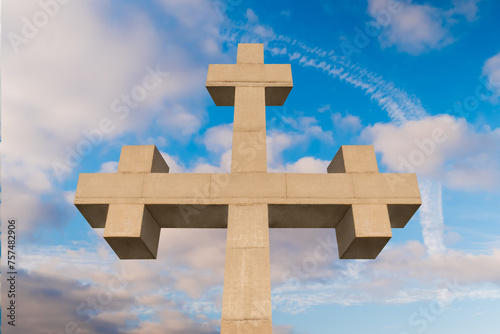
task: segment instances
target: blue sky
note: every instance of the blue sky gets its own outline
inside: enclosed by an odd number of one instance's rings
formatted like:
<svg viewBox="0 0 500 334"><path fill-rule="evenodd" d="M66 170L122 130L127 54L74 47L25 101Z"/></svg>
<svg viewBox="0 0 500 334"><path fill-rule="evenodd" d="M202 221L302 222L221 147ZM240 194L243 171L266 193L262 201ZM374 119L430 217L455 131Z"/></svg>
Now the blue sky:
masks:
<svg viewBox="0 0 500 334"><path fill-rule="evenodd" d="M291 63L294 86L284 107L267 107L268 171L323 173L341 144L374 144L380 172L416 171L424 204L403 230L393 230L393 238L375 261L339 261L337 254L322 262L295 286L284 278L312 255L320 239L335 232L326 230L270 230L274 334L381 333L497 333L500 302L500 217L498 213L500 174L500 55L499 3L491 0L401 1L375 0L336 2L323 0L310 2L221 0L81 1L7 1L3 2L2 53L2 221L14 216L19 222L20 303L18 328L11 333L64 333L78 328L77 333L218 333L220 324L226 231L220 230L163 230L157 261L119 261L102 237L103 230L93 230L72 204L79 173L115 172L122 145L156 144L174 173L229 171L233 113L231 107L215 107L204 86L209 64L236 62L237 42L265 43L265 63ZM157 83L140 102L127 105L122 99L156 71ZM436 130L446 139L434 140Z"/></svg>

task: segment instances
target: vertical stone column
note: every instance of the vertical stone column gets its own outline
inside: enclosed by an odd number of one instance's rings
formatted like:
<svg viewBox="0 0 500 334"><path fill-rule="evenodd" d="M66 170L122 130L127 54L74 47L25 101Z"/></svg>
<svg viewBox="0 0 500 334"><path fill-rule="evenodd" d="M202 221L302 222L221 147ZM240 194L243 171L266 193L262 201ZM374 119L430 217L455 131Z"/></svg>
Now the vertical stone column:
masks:
<svg viewBox="0 0 500 334"><path fill-rule="evenodd" d="M272 334L272 316L270 270L268 215L268 204L251 204L249 205L229 205L224 284L221 329L221 334Z"/></svg>
<svg viewBox="0 0 500 334"><path fill-rule="evenodd" d="M232 173L243 172L267 172L266 143L265 87L236 87L235 96L235 100L233 130L233 140L231 170Z"/></svg>

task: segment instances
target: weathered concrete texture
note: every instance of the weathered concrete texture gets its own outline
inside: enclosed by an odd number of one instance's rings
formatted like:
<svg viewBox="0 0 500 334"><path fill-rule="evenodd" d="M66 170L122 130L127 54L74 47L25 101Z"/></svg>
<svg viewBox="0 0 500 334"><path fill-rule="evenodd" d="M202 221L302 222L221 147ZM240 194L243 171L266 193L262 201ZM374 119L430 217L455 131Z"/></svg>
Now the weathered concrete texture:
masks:
<svg viewBox="0 0 500 334"><path fill-rule="evenodd" d="M327 168L327 173L378 173L378 167L373 146L367 145L342 145Z"/></svg>
<svg viewBox="0 0 500 334"><path fill-rule="evenodd" d="M339 174L257 173L175 174L146 174L142 173L118 174L80 174L75 200L76 205L93 204L126 203L208 205L261 203L294 205L303 204L325 204L378 203L399 205L404 204L421 204L416 178L414 174L403 174L399 184L393 184L385 174Z"/></svg>
<svg viewBox="0 0 500 334"><path fill-rule="evenodd" d="M109 207L104 234L104 238L115 252L120 259L152 259L156 258L160 234L160 228L144 204L111 204Z"/></svg>
<svg viewBox="0 0 500 334"><path fill-rule="evenodd" d="M234 123L233 128L233 132L261 132L266 133L266 124L265 95L265 89L261 87L237 87L235 93Z"/></svg>
<svg viewBox="0 0 500 334"><path fill-rule="evenodd" d="M390 239L392 235L388 212L387 205L375 204L353 204L349 209L341 221L336 228L337 241L339 252L340 259L375 259L380 252Z"/></svg>
<svg viewBox="0 0 500 334"><path fill-rule="evenodd" d="M272 320L246 320L242 321L234 320L221 320L221 334L272 334Z"/></svg>
<svg viewBox="0 0 500 334"><path fill-rule="evenodd" d="M237 51L237 64L264 64L264 49L263 44L255 43L239 43Z"/></svg>
<svg viewBox="0 0 500 334"><path fill-rule="evenodd" d="M223 296L221 333L272 333L272 316L271 297L269 238L268 221L268 209L266 204L256 204L252 205L230 205L229 209Z"/></svg>
<svg viewBox="0 0 500 334"><path fill-rule="evenodd" d="M231 159L231 172L236 173L243 173L260 172L265 173L267 170L266 143L266 136L265 132L241 132L233 132L233 147Z"/></svg>
<svg viewBox="0 0 500 334"><path fill-rule="evenodd" d="M120 173L128 172L159 173L169 173L169 167L158 150L154 145L138 145L136 146L123 146L121 153L117 172Z"/></svg>

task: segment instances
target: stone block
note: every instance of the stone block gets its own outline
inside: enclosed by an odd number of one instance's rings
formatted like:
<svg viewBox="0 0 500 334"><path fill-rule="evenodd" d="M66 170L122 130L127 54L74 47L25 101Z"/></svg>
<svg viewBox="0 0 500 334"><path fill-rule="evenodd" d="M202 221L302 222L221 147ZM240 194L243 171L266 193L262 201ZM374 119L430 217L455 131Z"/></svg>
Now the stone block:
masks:
<svg viewBox="0 0 500 334"><path fill-rule="evenodd" d="M378 167L373 146L369 145L342 145L331 162L327 169L328 173L378 173Z"/></svg>
<svg viewBox="0 0 500 334"><path fill-rule="evenodd" d="M169 173L169 167L158 150L155 145L135 145L133 146L123 146L121 152L120 158L117 171L120 173L136 172L135 173Z"/></svg>
<svg viewBox="0 0 500 334"><path fill-rule="evenodd" d="M157 254L160 234L160 228L144 204L110 204L109 206L104 235L105 239L120 259L155 259Z"/></svg>
<svg viewBox="0 0 500 334"><path fill-rule="evenodd" d="M337 241L339 252L340 259L375 259L390 239L392 235L387 205L381 204L353 204L336 228Z"/></svg>
<svg viewBox="0 0 500 334"><path fill-rule="evenodd" d="M237 51L237 64L264 64L264 47L262 43L239 43Z"/></svg>

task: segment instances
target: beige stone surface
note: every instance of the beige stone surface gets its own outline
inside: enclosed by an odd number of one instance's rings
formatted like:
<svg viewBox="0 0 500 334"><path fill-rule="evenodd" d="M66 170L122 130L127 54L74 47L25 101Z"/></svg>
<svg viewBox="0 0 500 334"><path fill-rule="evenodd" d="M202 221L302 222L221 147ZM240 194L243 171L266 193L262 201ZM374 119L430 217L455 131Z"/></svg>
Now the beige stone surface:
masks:
<svg viewBox="0 0 500 334"><path fill-rule="evenodd" d="M352 179L352 176L348 174L321 174L291 173L286 173L287 191L287 196L293 198L340 198L349 199L355 197Z"/></svg>
<svg viewBox="0 0 500 334"><path fill-rule="evenodd" d="M267 172L266 141L266 132L233 132L233 147L231 159L231 171L234 172L246 173L251 172Z"/></svg>
<svg viewBox="0 0 500 334"><path fill-rule="evenodd" d="M160 234L160 228L151 215L149 211L144 204L110 204L108 211L104 233L104 238L108 243L120 259L152 259L156 258Z"/></svg>
<svg viewBox="0 0 500 334"><path fill-rule="evenodd" d="M263 132L265 139L266 127L265 93L264 87L237 87L235 93L235 105L234 114L233 131L238 132Z"/></svg>
<svg viewBox="0 0 500 334"><path fill-rule="evenodd" d="M293 85L291 78L291 66L288 64L274 64L270 65L264 64L229 64L225 65L221 64L209 65L207 80L207 87L218 86L245 87L289 87Z"/></svg>
<svg viewBox="0 0 500 334"><path fill-rule="evenodd" d="M378 167L373 146L369 145L342 145L332 160L327 169L328 173L378 173Z"/></svg>
<svg viewBox="0 0 500 334"><path fill-rule="evenodd" d="M169 167L158 150L155 145L137 145L135 146L123 146L121 153L117 171L119 173L129 172L158 173L169 173Z"/></svg>
<svg viewBox="0 0 500 334"><path fill-rule="evenodd" d="M348 210L346 214L336 228L337 241L339 250L339 257L342 259L375 259L380 252L392 236L387 205L379 204L353 204Z"/></svg>
<svg viewBox="0 0 500 334"><path fill-rule="evenodd" d="M286 197L286 191L285 174L281 173L272 174L270 173L233 173L226 176L229 176L219 183L214 181L219 175L213 174L213 180L211 184L210 198L259 198L263 199L268 198L281 198Z"/></svg>
<svg viewBox="0 0 500 334"><path fill-rule="evenodd" d="M272 334L272 320L245 320L241 321L229 320L221 320L221 334Z"/></svg>
<svg viewBox="0 0 500 334"><path fill-rule="evenodd" d="M226 254L221 333L272 333L271 291L269 253L269 228L335 228L340 259L375 259L392 236L391 228L403 228L421 204L416 174L379 173L373 146L343 145L334 157L325 174L267 173L265 105L283 105L293 85L290 65L274 65L264 64L263 44L239 44L236 64L209 66L206 86L216 105L234 106L233 140L231 173L204 174L200 173L172 174L157 148L153 145L123 146L117 173L80 174L74 204L93 228L105 228L104 237L120 259L151 259L156 257L161 228L227 228Z"/></svg>
<svg viewBox="0 0 500 334"><path fill-rule="evenodd" d="M387 177L387 174L369 173L353 173L352 175L354 190L356 197L361 198L420 198L420 194L417 179L415 174L398 174L402 177L398 183L393 183L389 182L390 178Z"/></svg>
<svg viewBox="0 0 500 334"><path fill-rule="evenodd" d="M226 249L222 312L222 333L229 333L228 328L242 328L238 332L247 327L253 328L257 321L257 328L271 322L272 316L271 298L270 265L268 218L268 210L266 204L256 204L252 205L230 205L228 215L228 227Z"/></svg>
<svg viewBox="0 0 500 334"><path fill-rule="evenodd" d="M287 97L293 86L293 84L290 64L264 64L263 44L250 44L240 43L238 47L237 64L215 64L209 65L207 76L206 87L212 98L217 106L233 106L235 102L235 87L260 87L265 88L265 105L274 106L283 105Z"/></svg>
<svg viewBox="0 0 500 334"><path fill-rule="evenodd" d="M263 44L259 43L239 43L237 51L237 64L264 64L264 48Z"/></svg>
<svg viewBox="0 0 500 334"><path fill-rule="evenodd" d="M142 196L142 189L144 181L144 173L94 173L96 174L80 173L75 195L75 201L78 205L78 198L101 198L105 200L108 198L137 198Z"/></svg>
<svg viewBox="0 0 500 334"><path fill-rule="evenodd" d="M142 189L141 198L186 198L193 199L198 198L201 200L205 197L209 197L208 193L210 185L211 175L202 173L189 173L167 174L158 174L145 175Z"/></svg>

